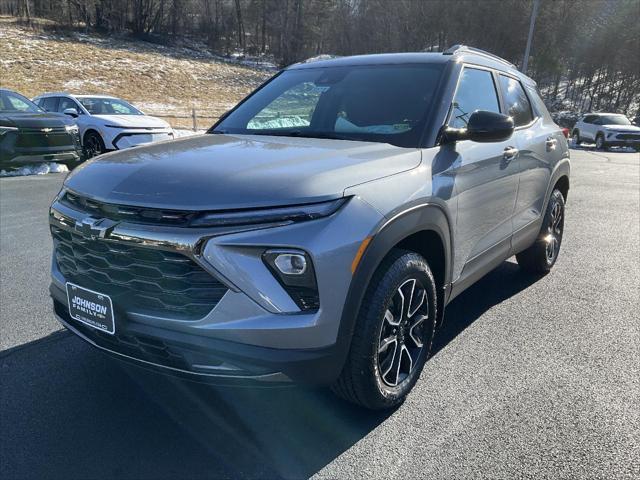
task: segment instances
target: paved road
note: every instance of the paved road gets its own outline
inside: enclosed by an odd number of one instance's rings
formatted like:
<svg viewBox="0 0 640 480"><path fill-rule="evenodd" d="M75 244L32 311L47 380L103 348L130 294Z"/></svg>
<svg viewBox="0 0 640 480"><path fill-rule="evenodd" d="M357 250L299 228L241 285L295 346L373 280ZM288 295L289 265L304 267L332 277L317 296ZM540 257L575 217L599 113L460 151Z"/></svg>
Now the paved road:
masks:
<svg viewBox="0 0 640 480"><path fill-rule="evenodd" d="M640 478L640 327L638 319L639 273L639 155L573 151L573 173L563 248L559 262L551 275L537 279L526 276L509 260L456 300L447 311L447 325L414 393L403 406L388 414L372 414L347 405L326 392L302 390L214 389L162 377L120 365L60 330L50 312L47 292L50 246L46 223L46 206L61 184L60 176L0 180L1 313L0 398L0 478L302 478L315 475L319 478Z"/></svg>

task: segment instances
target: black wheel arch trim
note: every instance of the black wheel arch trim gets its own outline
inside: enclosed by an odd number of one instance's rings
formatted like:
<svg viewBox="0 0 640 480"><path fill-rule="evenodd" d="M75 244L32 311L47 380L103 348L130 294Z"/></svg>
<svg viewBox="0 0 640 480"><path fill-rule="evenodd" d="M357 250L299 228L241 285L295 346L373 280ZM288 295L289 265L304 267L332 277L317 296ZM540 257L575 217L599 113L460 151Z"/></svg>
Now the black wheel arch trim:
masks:
<svg viewBox="0 0 640 480"><path fill-rule="evenodd" d="M439 236L443 246L445 257L444 287L440 293L443 301L438 316L438 323L441 320L450 291L452 268L452 240L451 223L444 207L435 203L424 203L411 206L382 222L373 235L354 273L343 309L336 345L336 356L341 369L347 357L359 310L367 288L376 270L386 256L398 243L416 233L424 231L433 231Z"/></svg>
<svg viewBox="0 0 640 480"><path fill-rule="evenodd" d="M95 128L88 128L84 133L82 136L82 146L84 147L85 140L89 134L95 134L104 142L101 135L100 134Z"/></svg>
<svg viewBox="0 0 640 480"><path fill-rule="evenodd" d="M554 188L562 177L566 177L567 181L568 189L570 189L570 161L568 157L564 157L558 162L553 171L551 175L544 202L543 207L541 211L545 213L552 192ZM567 201L567 198L564 198L565 202ZM544 216L544 213L541 215Z"/></svg>

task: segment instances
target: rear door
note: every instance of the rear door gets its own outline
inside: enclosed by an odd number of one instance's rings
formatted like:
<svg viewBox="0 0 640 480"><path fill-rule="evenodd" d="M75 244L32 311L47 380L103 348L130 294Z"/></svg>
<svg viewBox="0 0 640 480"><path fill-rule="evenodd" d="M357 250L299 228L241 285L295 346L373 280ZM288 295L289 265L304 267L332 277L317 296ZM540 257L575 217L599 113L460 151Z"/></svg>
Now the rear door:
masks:
<svg viewBox="0 0 640 480"><path fill-rule="evenodd" d="M566 148L566 140L559 127L554 123L543 104L531 86L528 90L518 79L501 73L500 78L501 93L508 114L514 118L516 129L514 136L519 152L519 183L514 215L514 230L517 236L524 232L528 235L527 226L534 230L533 234L537 234L539 227L537 221L541 218L548 186L553 168Z"/></svg>
<svg viewBox="0 0 640 480"><path fill-rule="evenodd" d="M588 115L584 117L579 133L581 138L587 140L594 141L595 140L596 130L597 127L594 122L599 118L595 115Z"/></svg>
<svg viewBox="0 0 640 480"><path fill-rule="evenodd" d="M455 144L456 159L451 168L455 178L454 190L457 196L457 217L455 229L454 267L454 277L471 275L485 264L509 253L512 230L512 218L515 202L518 178L517 151L511 138L503 142L481 143L468 140L460 141ZM500 104L493 71L479 67L465 66L461 74L448 121L449 126L455 128L465 128L472 113L478 110L500 112Z"/></svg>

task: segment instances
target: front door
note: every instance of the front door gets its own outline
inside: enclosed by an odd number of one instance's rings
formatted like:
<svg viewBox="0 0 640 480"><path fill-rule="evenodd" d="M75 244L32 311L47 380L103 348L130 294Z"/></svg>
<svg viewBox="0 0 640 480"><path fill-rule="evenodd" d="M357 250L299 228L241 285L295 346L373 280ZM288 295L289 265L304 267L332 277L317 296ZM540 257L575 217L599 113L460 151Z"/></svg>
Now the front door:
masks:
<svg viewBox="0 0 640 480"><path fill-rule="evenodd" d="M455 234L453 279L458 279L467 264L466 276L493 259L506 256L510 248L510 241L513 230L512 221L518 183L518 151L514 138L502 142L480 143L467 140L458 142L450 146L456 155L451 172L454 176L454 194L457 199L457 213ZM459 82L448 123L452 128L465 128L472 113L478 110L501 112L493 72L479 68L465 67Z"/></svg>

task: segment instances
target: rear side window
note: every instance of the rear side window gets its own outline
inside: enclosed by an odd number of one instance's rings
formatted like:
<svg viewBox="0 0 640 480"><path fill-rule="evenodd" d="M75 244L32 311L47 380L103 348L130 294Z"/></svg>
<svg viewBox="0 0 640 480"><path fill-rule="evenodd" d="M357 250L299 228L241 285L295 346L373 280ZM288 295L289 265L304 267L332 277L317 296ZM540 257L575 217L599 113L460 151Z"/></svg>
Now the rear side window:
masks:
<svg viewBox="0 0 640 480"><path fill-rule="evenodd" d="M531 106L527 96L522 86L518 80L500 74L500 79L501 87L508 114L513 118L516 127L529 124L533 120L533 116Z"/></svg>
<svg viewBox="0 0 640 480"><path fill-rule="evenodd" d="M466 128L471 114L479 110L489 111L499 113L500 111L498 99L495 86L491 72L483 70L465 67L462 74L454 99L448 125L454 128Z"/></svg>
<svg viewBox="0 0 640 480"><path fill-rule="evenodd" d="M57 98L55 97L48 97L43 99L42 99L39 104L43 109L49 112L53 112L57 111Z"/></svg>
<svg viewBox="0 0 640 480"><path fill-rule="evenodd" d="M584 117L582 121L585 123L588 123L593 124L597 117L593 115L588 115Z"/></svg>

